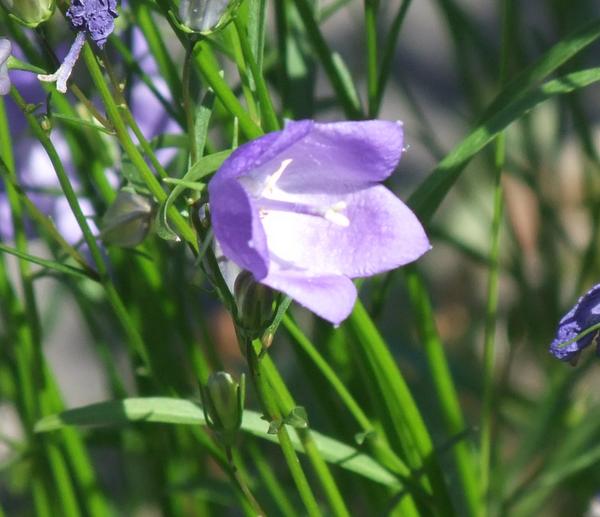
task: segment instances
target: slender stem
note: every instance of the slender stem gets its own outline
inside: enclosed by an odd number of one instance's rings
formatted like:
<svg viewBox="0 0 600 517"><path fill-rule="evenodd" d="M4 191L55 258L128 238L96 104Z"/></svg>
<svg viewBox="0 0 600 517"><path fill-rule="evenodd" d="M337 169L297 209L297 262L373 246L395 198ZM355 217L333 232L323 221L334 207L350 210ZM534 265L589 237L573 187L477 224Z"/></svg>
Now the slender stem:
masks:
<svg viewBox="0 0 600 517"><path fill-rule="evenodd" d="M329 365L313 344L287 314L283 319L283 324L287 332L297 345L299 345L310 358L329 383L331 387L337 394L363 431L373 431L373 426L369 419L332 368Z"/></svg>
<svg viewBox="0 0 600 517"><path fill-rule="evenodd" d="M247 138L252 139L259 137L263 134L262 130L244 109L231 90L228 84L222 77L206 42L201 42L196 48L195 53L196 63L205 79L230 114L238 118L239 122L240 128Z"/></svg>
<svg viewBox="0 0 600 517"><path fill-rule="evenodd" d="M493 199L493 216L490 233L490 265L488 281L484 339L483 364L483 388L480 443L480 483L482 503L481 508L481 517L487 514L487 509L489 497L490 473L492 446L492 426L494 390L495 343L496 323L498 307L500 237L504 211L504 194L501 181L505 160L505 133L503 132L496 138L495 159L495 185ZM500 89L506 84L511 32L510 21L512 0L502 0L502 46L500 66Z"/></svg>
<svg viewBox="0 0 600 517"><path fill-rule="evenodd" d="M118 138L125 151L139 172L151 193L160 204L166 200L167 195L140 153L131 138L117 106L110 92L94 55L87 44L84 49L84 58L91 76L105 105L109 117L115 129ZM180 235L197 251L198 245L195 234L188 224L175 207L171 206L168 213Z"/></svg>
<svg viewBox="0 0 600 517"><path fill-rule="evenodd" d="M285 329L296 344L302 348L330 385L362 430L367 433L374 431L375 427L333 369L329 365L311 341L293 321L289 316L284 316L283 323ZM368 444L375 456L386 465L386 467L398 474L406 483L411 475L411 469L381 440L367 440Z"/></svg>
<svg viewBox="0 0 600 517"><path fill-rule="evenodd" d="M277 507L277 511L284 517L295 517L297 514L280 479L278 478L277 473L273 470L271 465L262 453L256 443L252 442L245 443L245 452L249 453L253 466L257 471L262 481L262 485L266 488L275 502Z"/></svg>
<svg viewBox="0 0 600 517"><path fill-rule="evenodd" d="M106 70L113 89L114 94L116 98L117 105L121 112L125 121L132 130L138 141L142 149L159 175L163 178L170 176L160 163L148 141L141 130L129 108L121 87L105 51L102 54L104 66Z"/></svg>
<svg viewBox="0 0 600 517"><path fill-rule="evenodd" d="M316 517L321 515L320 509L304 472L285 425L280 425L277 433L280 446L296 487L309 515ZM246 353L250 374L256 393L266 417L271 421L282 421L282 416L277 406L274 396L263 375L262 361L258 360L256 349L251 340L246 343ZM259 349L262 345L259 341L257 345Z"/></svg>
<svg viewBox="0 0 600 517"><path fill-rule="evenodd" d="M45 375L44 360L41 351L41 328L38 309L33 286L30 264L26 259L18 258L18 266L21 286L24 294L24 308L27 331L23 336L27 340L19 345L27 348L26 355L20 355L23 359L27 356L28 361L21 366L32 368L32 387L37 391L36 395L37 399L34 404L30 404L31 411L28 426L28 433L31 433L33 421L45 407L48 397L48 383ZM44 439L42 446L51 469L65 516L72 517L77 517L81 514L72 481L68 473L62 452L53 444ZM22 207L19 196L11 184L7 183L6 188L12 216L15 244L18 251L24 254L28 254L28 243L26 234ZM7 168L6 173L14 179L15 175L10 138L7 126L3 101L0 99L0 141L2 145L0 153L3 158L0 164L1 168ZM38 441L36 437L28 436L33 441ZM5 157L9 165L4 164Z"/></svg>
<svg viewBox="0 0 600 517"><path fill-rule="evenodd" d="M404 0L397 13L394 19L385 43L378 81L377 82L377 90L375 102L370 111L370 116L376 116L379 112L380 106L391 71L398 38L400 31L412 0Z"/></svg>
<svg viewBox="0 0 600 517"><path fill-rule="evenodd" d="M409 465L414 469L424 469L427 477L421 481L425 491L432 489L434 495L439 502L438 506L442 515L454 515L454 510L442 472L434 450L433 443L424 421L405 380L385 342L359 299L348 321L349 327L360 345L354 347L377 383L378 391L398 439L406 455ZM352 338L349 343L354 344Z"/></svg>
<svg viewBox="0 0 600 517"><path fill-rule="evenodd" d="M60 185L79 226L83 234L85 242L88 246L101 281L104 287L107 298L129 339L148 369L151 371L151 366L144 342L136 326L129 316L124 304L116 290L109 275L105 262L97 242L89 226L87 219L83 213L75 192L54 145L46 133L41 127L35 116L27 111L25 102L14 86L11 91L11 96L24 113L33 132L44 148L54 167Z"/></svg>
<svg viewBox="0 0 600 517"><path fill-rule="evenodd" d="M189 44L186 50L183 68L182 87L183 104L186 117L186 128L188 137L189 147L188 151L190 156L189 165L192 166L199 160L195 134L195 110L190 91L191 89L191 70L194 48L197 42L196 38L190 38Z"/></svg>
<svg viewBox="0 0 600 517"><path fill-rule="evenodd" d="M359 119L363 116L360 104L354 99L334 59L334 54L330 49L325 39L322 34L314 15L314 10L309 0L295 0L295 6L298 11L317 54L320 60L342 106L348 118L355 119Z"/></svg>
<svg viewBox="0 0 600 517"><path fill-rule="evenodd" d="M239 487L258 516L266 516L266 514L250 490L247 484L243 478L239 470L236 466L234 460L232 450L230 446L225 446L226 455L231 471L232 476Z"/></svg>
<svg viewBox="0 0 600 517"><path fill-rule="evenodd" d="M377 15L379 0L364 0L365 29L365 33L367 53L367 83L368 113L369 117L376 117L378 86L378 53L377 36L378 32L377 27Z"/></svg>
<svg viewBox="0 0 600 517"><path fill-rule="evenodd" d="M252 74L254 80L262 117L261 121L266 132L277 131L280 127L267 86L262 73L258 66L249 43L247 33L239 17L235 17L234 22L244 59L248 65Z"/></svg>
<svg viewBox="0 0 600 517"><path fill-rule="evenodd" d="M260 118L259 109L254 97L255 83L254 79L249 71L241 46L239 34L236 30L232 30L230 25L225 34L228 38L228 42L232 52L234 60L237 66L239 75L241 82L242 91L245 99L249 115L255 121L260 125Z"/></svg>
<svg viewBox="0 0 600 517"><path fill-rule="evenodd" d="M295 429L300 440L330 504L334 515L342 517L346 517L350 515L343 498L326 462L323 460L309 429ZM280 409L284 415L289 414L296 405L293 398L275 366L269 357L265 356L261 361L267 382L274 394Z"/></svg>
<svg viewBox="0 0 600 517"><path fill-rule="evenodd" d="M447 432L450 439L464 432L466 427L460 404L443 346L435 325L435 319L432 306L422 279L416 267L410 266L405 269L409 293L420 338L425 349L428 364ZM452 455L458 471L458 479L466 505L467 515L477 517L480 502L475 460L472 456L469 445L462 439L452 447Z"/></svg>

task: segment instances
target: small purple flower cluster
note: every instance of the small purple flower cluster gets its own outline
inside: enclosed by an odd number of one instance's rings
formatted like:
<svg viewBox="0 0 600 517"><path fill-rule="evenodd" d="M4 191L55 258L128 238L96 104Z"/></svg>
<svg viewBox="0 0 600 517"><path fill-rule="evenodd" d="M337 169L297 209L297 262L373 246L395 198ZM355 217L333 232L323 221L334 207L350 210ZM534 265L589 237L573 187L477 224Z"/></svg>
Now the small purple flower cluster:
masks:
<svg viewBox="0 0 600 517"><path fill-rule="evenodd" d="M103 48L108 38L114 29L114 19L118 17L117 6L116 0L73 0L66 14L70 21L73 28L79 32L85 31L89 37L99 48Z"/></svg>
<svg viewBox="0 0 600 517"><path fill-rule="evenodd" d="M118 13L116 9L116 0L73 0L66 14L70 21L72 26L77 32L76 38L63 62L55 73L38 75L38 80L46 82L56 82L56 87L59 92L66 93L67 89L67 82L77 61L85 42L86 34L101 50L114 29L114 19L118 17Z"/></svg>

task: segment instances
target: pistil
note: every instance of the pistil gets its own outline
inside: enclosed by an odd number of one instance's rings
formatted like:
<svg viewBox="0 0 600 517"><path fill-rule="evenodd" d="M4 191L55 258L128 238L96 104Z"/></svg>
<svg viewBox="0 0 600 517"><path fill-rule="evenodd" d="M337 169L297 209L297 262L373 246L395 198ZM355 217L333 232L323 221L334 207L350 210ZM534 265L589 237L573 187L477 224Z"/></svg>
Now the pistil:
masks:
<svg viewBox="0 0 600 517"><path fill-rule="evenodd" d="M67 82L79 57L81 51L85 43L85 32L78 32L76 38L63 62L55 73L46 75L40 74L37 76L40 81L47 82L56 82L56 87L59 92L66 93L67 89Z"/></svg>

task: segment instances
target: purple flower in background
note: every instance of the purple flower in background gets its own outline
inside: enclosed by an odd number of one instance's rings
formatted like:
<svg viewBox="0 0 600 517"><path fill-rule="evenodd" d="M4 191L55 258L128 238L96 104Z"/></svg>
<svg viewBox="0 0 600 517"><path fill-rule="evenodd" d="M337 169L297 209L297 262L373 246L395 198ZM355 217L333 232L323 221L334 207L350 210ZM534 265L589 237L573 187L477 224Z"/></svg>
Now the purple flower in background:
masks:
<svg viewBox="0 0 600 517"><path fill-rule="evenodd" d="M8 73L7 61L11 54L12 49L12 45L10 41L4 38L0 38L0 95L7 95L10 91L11 86L10 79Z"/></svg>
<svg viewBox="0 0 600 517"><path fill-rule="evenodd" d="M44 75L38 75L38 80L46 82L56 82L56 87L59 92L66 93L68 80L85 42L86 34L101 50L114 29L114 19L118 17L116 0L73 0L66 14L77 34L76 38L63 62L54 74Z"/></svg>
<svg viewBox="0 0 600 517"><path fill-rule="evenodd" d="M102 49L111 33L114 31L114 19L118 17L116 0L73 0L66 14L70 21L73 28L78 31L84 31L97 46Z"/></svg>
<svg viewBox="0 0 600 517"><path fill-rule="evenodd" d="M570 343L568 342L574 339L580 334L592 326L600 323L600 284L597 284L578 300L574 307L562 318L559 324L555 338L550 346L550 353L560 360L567 361L573 361L577 359L581 351L591 344L596 344L598 335L600 330L592 331L584 336Z"/></svg>
<svg viewBox="0 0 600 517"><path fill-rule="evenodd" d="M66 200L62 194L52 165L45 151L37 139L31 137L26 121L20 110L9 97L7 101L8 118L15 152L16 167L20 183L30 198L42 212L50 216L55 223L59 231L68 242L73 244L82 240L82 233ZM135 81L131 84L132 88L130 107L142 131L149 139L165 132L173 133L181 131L176 122L171 119L153 93L140 81ZM168 97L168 90L158 72L159 71L140 30L135 28L132 46L132 51L141 68L149 76L156 88ZM12 82L29 104L43 103L47 95L33 74L15 69L12 73ZM61 128L57 124L52 131L51 137L75 189L79 192L81 185L77 178L77 173L87 174L87 170L77 171ZM0 186L0 240L8 240L12 239L12 226L10 216L10 208L5 194ZM79 196L83 211L90 218L95 217L95 211L89 199ZM120 167L117 162L114 167L105 171L109 179L116 188L118 182L118 171ZM161 149L159 158L165 165L173 156L173 149ZM20 59L26 59L16 45L13 54ZM89 220L92 230L96 232L95 223Z"/></svg>
<svg viewBox="0 0 600 517"><path fill-rule="evenodd" d="M253 274L256 280L288 295L323 318L338 325L352 310L357 294L351 278L371 276L416 260L431 247L422 226L410 209L380 183L392 174L400 158L403 147L403 132L400 123L381 121L346 122L322 124L307 120L288 123L284 130L272 133L241 146L228 158L208 185L212 223L216 239L226 257Z"/></svg>

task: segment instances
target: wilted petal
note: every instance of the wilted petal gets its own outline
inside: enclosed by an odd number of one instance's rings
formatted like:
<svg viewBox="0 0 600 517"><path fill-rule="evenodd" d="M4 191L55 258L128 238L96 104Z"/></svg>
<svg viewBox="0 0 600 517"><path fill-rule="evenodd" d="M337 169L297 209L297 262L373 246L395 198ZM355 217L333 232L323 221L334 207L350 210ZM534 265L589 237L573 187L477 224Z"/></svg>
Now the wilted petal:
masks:
<svg viewBox="0 0 600 517"><path fill-rule="evenodd" d="M558 359L565 361L569 361L580 351L593 343L598 334L598 331L590 333L575 341L567 345L567 343L593 325L600 323L600 283L591 289L583 296L578 301L575 305L560 321L556 336L550 346L550 353Z"/></svg>
<svg viewBox="0 0 600 517"><path fill-rule="evenodd" d="M344 209L339 210L339 215L348 219L348 226L337 224L325 218L288 211L271 211L262 220L270 252L282 260L314 273L325 274L341 274L351 277L364 277L386 271L416 260L431 247L422 226L410 209L381 184L340 197L330 196L311 196L311 201L324 207L346 205ZM303 200L303 196L290 197L290 199Z"/></svg>
<svg viewBox="0 0 600 517"><path fill-rule="evenodd" d="M258 281L267 275L268 269L268 252L265 235L257 213L244 189L235 179L221 180L211 184L211 215L213 231L222 248L223 253L241 267L252 272Z"/></svg>
<svg viewBox="0 0 600 517"><path fill-rule="evenodd" d="M288 295L296 301L319 316L335 324L341 323L351 312L357 296L356 289L352 281L343 276L332 275L322 276L308 276L306 271L290 270L285 270L274 268L261 282Z"/></svg>

